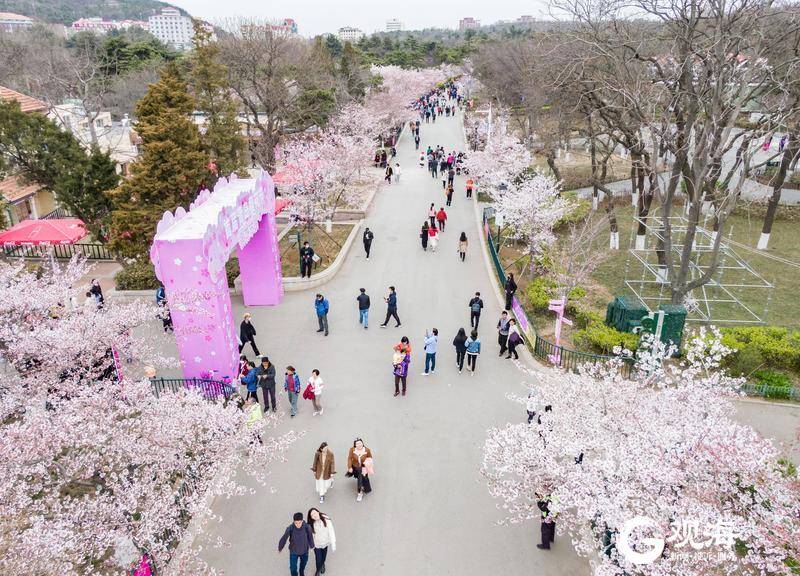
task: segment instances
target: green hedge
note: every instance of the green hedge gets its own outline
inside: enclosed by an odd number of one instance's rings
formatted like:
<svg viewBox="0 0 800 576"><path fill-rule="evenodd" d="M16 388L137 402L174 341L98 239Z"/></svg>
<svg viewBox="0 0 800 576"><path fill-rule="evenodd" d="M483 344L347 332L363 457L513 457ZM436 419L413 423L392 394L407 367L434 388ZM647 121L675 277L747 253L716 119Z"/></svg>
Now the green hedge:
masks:
<svg viewBox="0 0 800 576"><path fill-rule="evenodd" d="M630 351L635 351L638 347L639 339L639 335L625 332L621 332L612 327L608 326L601 319L598 321L591 321L585 329L574 331L572 335L573 342L580 348L588 348L600 353L607 354L612 354L615 347L619 346Z"/></svg>
<svg viewBox="0 0 800 576"><path fill-rule="evenodd" d="M573 318L575 330L572 334L573 341L578 349L589 350L603 354L611 354L616 346L621 346L626 349L633 351L638 348L639 335L621 332L612 327L605 325L603 315L588 308L583 302L588 292L582 287L578 286L572 289L568 295L567 304L567 313ZM547 312L549 305L549 301L556 297L556 283L550 279L545 277L538 277L528 284L525 291L525 296L529 308L538 313Z"/></svg>
<svg viewBox="0 0 800 576"><path fill-rule="evenodd" d="M748 375L760 369L768 369L798 374L800 370L800 331L779 327L741 327L724 329L722 343L734 350L732 354L726 358L726 366L733 375Z"/></svg>
<svg viewBox="0 0 800 576"><path fill-rule="evenodd" d="M128 264L119 272L115 276L116 289L121 290L146 290L150 289L155 290L160 285L160 281L156 278L153 265L149 260L139 260ZM226 274L229 287L233 287L235 278L240 274L238 259L233 256L226 264Z"/></svg>
<svg viewBox="0 0 800 576"><path fill-rule="evenodd" d="M154 273L154 268L152 264L149 260L138 260L128 264L119 272L115 275L116 290L146 290L150 289L155 290L160 284Z"/></svg>

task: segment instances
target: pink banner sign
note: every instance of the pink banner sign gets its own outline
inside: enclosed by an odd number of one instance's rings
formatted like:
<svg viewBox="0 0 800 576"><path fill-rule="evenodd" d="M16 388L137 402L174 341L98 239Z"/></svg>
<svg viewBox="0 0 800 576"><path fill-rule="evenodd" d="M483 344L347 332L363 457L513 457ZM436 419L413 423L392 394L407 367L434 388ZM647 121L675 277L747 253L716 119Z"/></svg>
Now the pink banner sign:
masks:
<svg viewBox="0 0 800 576"><path fill-rule="evenodd" d="M512 310L515 316L520 327L525 334L529 334L529 328L530 326L527 317L518 300L515 296L512 299Z"/></svg>
<svg viewBox="0 0 800 576"><path fill-rule="evenodd" d="M139 564L134 573L133 576L153 576L152 568L149 559L147 555L143 555L140 560Z"/></svg>

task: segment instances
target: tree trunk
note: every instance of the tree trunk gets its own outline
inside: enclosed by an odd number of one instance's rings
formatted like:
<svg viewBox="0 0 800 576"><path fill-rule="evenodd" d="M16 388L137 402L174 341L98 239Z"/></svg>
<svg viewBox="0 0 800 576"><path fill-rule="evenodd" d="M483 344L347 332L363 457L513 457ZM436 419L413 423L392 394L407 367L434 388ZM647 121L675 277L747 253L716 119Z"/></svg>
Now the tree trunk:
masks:
<svg viewBox="0 0 800 576"><path fill-rule="evenodd" d="M800 136L797 134L790 134L783 153L779 170L775 177L773 185L773 192L768 202L767 208L760 238L758 239L757 249L762 250L767 249L772 228L781 196L784 183L790 166L796 159L800 150Z"/></svg>

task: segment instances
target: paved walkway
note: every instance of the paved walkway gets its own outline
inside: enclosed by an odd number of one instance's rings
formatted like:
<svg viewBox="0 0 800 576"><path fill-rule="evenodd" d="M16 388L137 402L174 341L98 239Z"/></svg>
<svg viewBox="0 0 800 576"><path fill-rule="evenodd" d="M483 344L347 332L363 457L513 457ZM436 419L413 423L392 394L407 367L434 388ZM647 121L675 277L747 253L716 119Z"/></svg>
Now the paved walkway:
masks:
<svg viewBox="0 0 800 576"><path fill-rule="evenodd" d="M216 568L236 576L288 574L288 553L277 554L277 541L294 513L319 505L310 468L315 449L325 440L334 450L339 474L323 508L336 525L338 552L328 560L328 574L404 575L585 575L586 563L574 555L568 540L561 538L549 554L535 549L538 525L496 526L502 515L478 474L486 428L525 417L524 408L504 398L507 393L524 393L521 374L507 361L499 359L494 325L500 312L483 259L472 205L464 198L463 179L458 178L447 227L437 253L423 252L417 236L431 202L445 203L440 180L435 180L421 167L412 141L405 132L397 149L403 173L399 185L392 185L379 192L366 224L376 233L371 258L366 260L359 241L335 278L320 289L331 302L329 337L318 334L313 305L314 291L287 294L280 307L252 309L260 347L280 369L292 363L305 381L313 367L319 369L326 382L323 417L313 417L310 402L301 400L299 416L282 422L281 430L304 430L307 434L290 449L286 462L274 468L268 488L254 484L255 495L214 503L222 519L211 536L223 536L232 547L218 550L204 543L203 556ZM469 326L468 302L476 289L486 296L480 335L484 343L476 375L458 374L451 342L458 328ZM373 493L357 504L354 481L345 478L347 450L358 435L374 453ZM421 148L441 144L447 150L464 148L460 118L441 118L435 123L421 126ZM410 338L413 348L408 397L393 397L392 347L404 334ZM423 378L422 339L426 328L439 328L440 349L436 374ZM401 328L379 329L386 310L382 298L390 284L397 287ZM359 327L356 300L359 287L366 288L372 300L369 331ZM457 257L457 237L466 230L470 243L466 263ZM278 404L285 412L289 404L282 393ZM244 313L238 298L235 314Z"/></svg>
<svg viewBox="0 0 800 576"><path fill-rule="evenodd" d="M319 290L331 301L330 336L318 335L313 305L314 291L288 293L280 307L251 309L258 332L257 343L279 368L294 364L304 382L313 368L319 368L327 385L323 417L313 417L310 402L301 400L299 416L289 420L286 394L279 395L279 405L286 415L279 429L305 431L305 436L290 448L286 461L273 469L268 487L253 483L254 495L215 502L214 508L223 520L197 542L212 566L234 576L288 575L288 552L276 553L277 541L294 513L318 506L331 516L336 526L338 549L328 560L328 574L384 576L429 575L567 576L588 573L587 563L575 555L569 542L561 536L550 553L537 550L538 525L534 522L507 527L495 525L502 515L478 474L486 428L523 419L525 410L505 398L506 393L525 393L520 372L499 357L494 325L500 312L480 248L473 207L464 197L463 178L458 178L447 227L437 253L421 251L418 235L430 203L443 204L442 184L418 165L418 156L406 132L398 145L398 159L403 170L401 181L379 192L366 224L376 233L371 258L367 261L358 241L337 276ZM475 377L457 372L451 342L458 327L469 327L468 301L476 290L483 292L486 305L482 322L483 350ZM766 434L788 442L800 418L800 410L752 403L739 406L740 418ZM355 437L362 437L375 454L374 492L357 504L354 481L344 477L347 451ZM323 440L333 448L339 473L325 505L319 506L310 468L315 450ZM408 396L394 398L390 348L405 334L411 339L413 353ZM423 124L421 148L442 144L447 150L464 147L460 119L441 118L434 124ZM440 333L439 365L435 376L421 377L424 358L421 343L425 329L436 326ZM390 284L397 287L401 328L379 329L385 313L382 297ZM373 298L369 331L359 327L355 297L363 286ZM457 237L463 229L471 242L465 264L456 257ZM220 535L232 546L220 550L208 544ZM234 298L235 315L245 312L240 298ZM313 574L312 560L306 573Z"/></svg>

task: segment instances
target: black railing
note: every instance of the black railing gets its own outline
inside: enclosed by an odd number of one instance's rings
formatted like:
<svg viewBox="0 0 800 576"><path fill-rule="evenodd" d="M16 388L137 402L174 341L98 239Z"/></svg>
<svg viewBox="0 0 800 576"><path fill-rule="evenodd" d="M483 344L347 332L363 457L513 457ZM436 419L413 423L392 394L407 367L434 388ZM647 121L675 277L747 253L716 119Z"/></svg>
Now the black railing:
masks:
<svg viewBox="0 0 800 576"><path fill-rule="evenodd" d="M541 337L537 333L533 348L533 352L536 357L548 363L569 371L576 371L580 366L588 363L592 364L606 362L616 358L611 356L599 355L591 353L573 350L553 343ZM626 378L630 377L632 370L633 362L625 360L621 368L621 374Z"/></svg>
<svg viewBox="0 0 800 576"><path fill-rule="evenodd" d="M41 217L40 219L44 220L55 219L68 218L73 216L66 208L60 207Z"/></svg>
<svg viewBox="0 0 800 576"><path fill-rule="evenodd" d="M71 259L75 254L79 254L88 260L106 260L110 261L116 259L115 255L110 251L106 245L99 243L82 243L78 244L70 244L47 246L3 246L3 255L8 258L49 258L51 249L54 257L58 259Z"/></svg>
<svg viewBox="0 0 800 576"><path fill-rule="evenodd" d="M205 399L215 401L220 399L229 400L236 390L234 384L217 380L193 378L189 379L177 379L151 378L150 381L155 396L158 397L163 391L172 392L177 392L183 389L197 390Z"/></svg>

